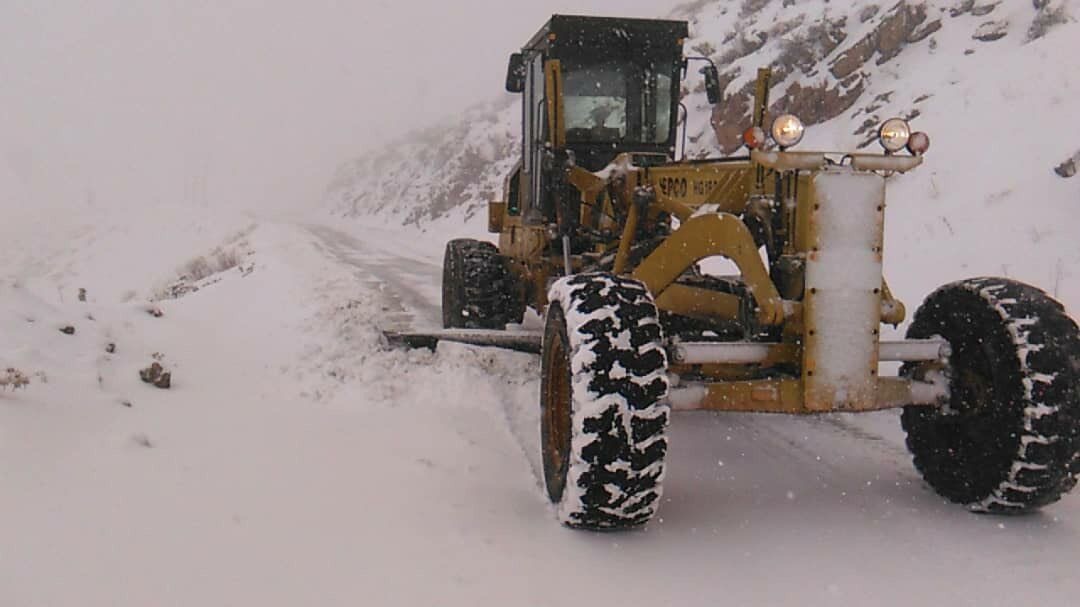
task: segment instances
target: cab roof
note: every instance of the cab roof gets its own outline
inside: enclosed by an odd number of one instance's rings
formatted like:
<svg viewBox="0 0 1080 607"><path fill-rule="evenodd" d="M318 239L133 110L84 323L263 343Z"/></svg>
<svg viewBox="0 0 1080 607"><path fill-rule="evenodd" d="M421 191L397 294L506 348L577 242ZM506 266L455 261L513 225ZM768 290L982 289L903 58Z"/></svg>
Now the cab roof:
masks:
<svg viewBox="0 0 1080 607"><path fill-rule="evenodd" d="M618 42L628 42L636 46L641 45L653 46L670 39L671 48L681 50L681 42L688 37L688 26L686 21L563 15L556 14L535 34L523 48L524 51L538 51L547 52L563 46L589 47Z"/></svg>

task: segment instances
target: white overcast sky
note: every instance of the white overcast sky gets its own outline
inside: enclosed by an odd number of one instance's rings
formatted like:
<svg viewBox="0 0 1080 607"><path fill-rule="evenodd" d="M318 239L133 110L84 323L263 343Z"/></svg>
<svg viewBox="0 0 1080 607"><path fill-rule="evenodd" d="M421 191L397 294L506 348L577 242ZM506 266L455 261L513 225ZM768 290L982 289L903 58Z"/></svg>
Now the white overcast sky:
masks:
<svg viewBox="0 0 1080 607"><path fill-rule="evenodd" d="M167 0L94 0L74 1L0 0L0 208L15 204L64 205L93 198L98 201L198 202L192 183L205 178L206 198L211 205L269 206L316 203L336 165L414 128L454 119L454 114L470 104L500 95L507 55L528 39L552 13L653 17L665 15L678 0L545 0L523 1L471 0L420 2L409 0L295 1Z"/></svg>

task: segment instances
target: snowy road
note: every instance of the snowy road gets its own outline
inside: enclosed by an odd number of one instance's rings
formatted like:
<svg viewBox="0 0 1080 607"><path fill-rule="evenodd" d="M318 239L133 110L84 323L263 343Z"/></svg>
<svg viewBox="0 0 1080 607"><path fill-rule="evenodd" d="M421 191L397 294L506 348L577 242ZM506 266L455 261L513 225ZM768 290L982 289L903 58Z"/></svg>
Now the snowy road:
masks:
<svg viewBox="0 0 1080 607"><path fill-rule="evenodd" d="M551 525L550 560L568 567L554 576L565 581L574 570L595 571L607 596L624 595L632 604L799 604L867 602L877 604L1020 604L1040 595L1042 604L1070 604L1070 597L1080 586L1071 575L1080 552L1080 496L1073 495L1043 513L1026 517L1001 518L975 515L940 500L921 481L910 461L896 411L859 416L834 415L809 418L701 413L679 414L673 420L665 502L658 520L643 532L617 535L582 534L555 528L549 513L541 523ZM437 324L439 265L399 257L378 248L378 237L365 242L326 227L313 232L336 258L377 279L413 313L416 327ZM520 400L502 402L511 431L525 453L541 501L535 395L519 389ZM567 589L567 596L537 597L536 604L573 603L572 596L597 590L587 583L585 589ZM522 550L537 554L537 545Z"/></svg>
<svg viewBox="0 0 1080 607"><path fill-rule="evenodd" d="M0 605L7 607L67 606L524 605L1071 605L1080 585L1073 573L1080 553L1080 495L1074 494L1036 516L990 519L941 502L916 476L894 414L800 418L694 413L674 417L665 498L658 518L642 531L614 534L579 533L557 525L538 479L537 357L444 343L436 353L381 349L378 331L390 325L437 325L440 263L434 246L412 246L407 232L262 223L251 235L253 272L223 274L221 280L164 306L166 316L156 320L140 309L97 306L91 322L77 303L58 305L28 324L21 308L4 307L3 328L20 344L50 336L30 349L6 351L23 365L54 363L49 381L0 398ZM158 391L139 383L132 370L156 351L177 374L172 391ZM32 289L5 288L3 302L24 298L42 311ZM106 336L118 344L116 356L102 359L98 345ZM71 317L80 331L71 339L52 328ZM74 373L90 360L97 372Z"/></svg>

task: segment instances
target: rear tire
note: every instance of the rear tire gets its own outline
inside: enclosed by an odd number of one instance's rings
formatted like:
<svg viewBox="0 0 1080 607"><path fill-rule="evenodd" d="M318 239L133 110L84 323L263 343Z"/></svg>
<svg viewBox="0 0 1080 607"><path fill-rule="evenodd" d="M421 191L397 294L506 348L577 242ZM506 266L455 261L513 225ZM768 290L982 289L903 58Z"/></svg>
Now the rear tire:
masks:
<svg viewBox="0 0 1080 607"><path fill-rule="evenodd" d="M952 348L947 372L950 394L948 405L940 409L912 406L904 409L902 422L915 463L927 482L942 496L980 512L1020 513L1053 503L1075 486L1080 468L1080 332L1059 303L1034 287L1002 278L979 278L949 284L932 293L918 310L908 333L909 338L944 337ZM919 365L907 364L901 372L909 376L918 374Z"/></svg>
<svg viewBox="0 0 1080 607"><path fill-rule="evenodd" d="M521 322L524 310L518 296L514 279L498 250L492 243L470 239L455 239L447 244L444 257L442 287L442 312L444 328L503 329L508 322Z"/></svg>
<svg viewBox="0 0 1080 607"><path fill-rule="evenodd" d="M542 354L541 409L541 445L545 482L550 500L557 505L557 517L566 526L589 529L616 529L643 525L656 513L662 492L669 416L667 362L657 310L648 290L637 281L600 273L564 277L551 285Z"/></svg>

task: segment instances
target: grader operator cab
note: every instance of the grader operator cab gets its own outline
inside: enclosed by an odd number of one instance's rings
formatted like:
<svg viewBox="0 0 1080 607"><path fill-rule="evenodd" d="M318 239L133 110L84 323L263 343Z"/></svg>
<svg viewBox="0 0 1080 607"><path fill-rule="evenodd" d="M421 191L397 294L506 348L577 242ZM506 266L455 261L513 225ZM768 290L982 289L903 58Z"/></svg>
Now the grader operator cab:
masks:
<svg viewBox="0 0 1080 607"><path fill-rule="evenodd" d="M906 307L892 295L882 273L885 179L920 166L930 140L900 119L887 120L879 131L883 154L795 150L805 128L795 115L768 116L769 70L759 70L752 121L745 125L746 154L702 160L676 160L682 80L695 72L683 54L686 22L555 16L510 60L506 88L522 95L522 160L508 177L503 200L490 202L488 225L499 241L453 240L446 247L443 283L443 330L391 336L414 346L450 340L540 352L541 448L546 489L564 525L603 530L647 523L659 507L671 412L696 409L797 414L867 411L903 407L902 421L917 469L937 492L976 511L1017 513L1052 503L1075 485L1080 461L1080 333L1061 305L1034 287L1000 277L964 280L938 288L919 308L904 340L882 341L880 327L905 322ZM701 270L701 261L723 256L737 267L737 275L715 276ZM543 332L505 327L520 322L528 306L544 317ZM701 71L710 103L720 97L715 68L706 60ZM898 376L880 376L879 362L902 362Z"/></svg>

